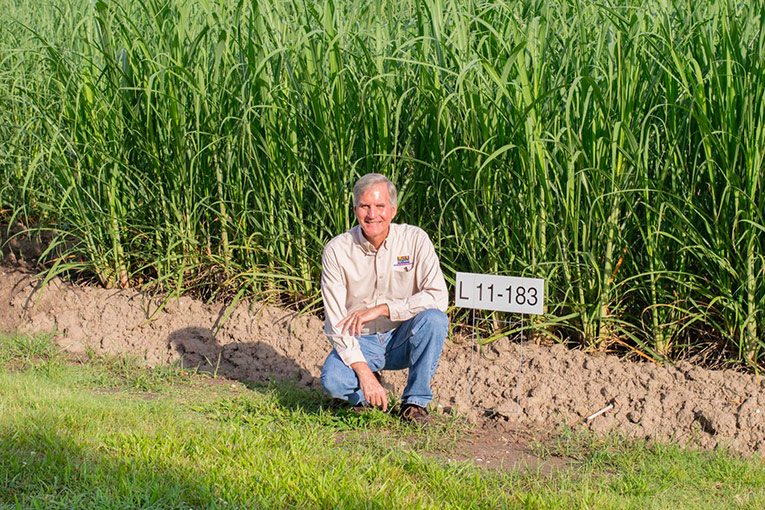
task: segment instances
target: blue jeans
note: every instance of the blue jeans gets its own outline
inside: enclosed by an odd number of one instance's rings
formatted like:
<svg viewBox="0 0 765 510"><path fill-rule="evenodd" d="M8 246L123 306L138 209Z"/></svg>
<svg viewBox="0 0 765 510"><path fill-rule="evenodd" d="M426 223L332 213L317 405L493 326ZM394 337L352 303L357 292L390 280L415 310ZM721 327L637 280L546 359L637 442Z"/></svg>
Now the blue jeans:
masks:
<svg viewBox="0 0 765 510"><path fill-rule="evenodd" d="M402 402L425 407L433 399L430 382L436 370L448 328L448 317L438 309L427 309L403 323L396 329L392 331L358 337L360 346L367 363L372 371L409 369L407 383L402 396ZM366 404L355 372L341 360L334 348L324 363L321 375L321 381L325 390L330 396L348 401L351 405Z"/></svg>

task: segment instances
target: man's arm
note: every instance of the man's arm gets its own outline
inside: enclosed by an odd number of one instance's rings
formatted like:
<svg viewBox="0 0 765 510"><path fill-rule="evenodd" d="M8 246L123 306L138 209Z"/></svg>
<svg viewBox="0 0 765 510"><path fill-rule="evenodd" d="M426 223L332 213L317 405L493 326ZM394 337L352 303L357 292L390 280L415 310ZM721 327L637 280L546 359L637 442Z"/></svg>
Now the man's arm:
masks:
<svg viewBox="0 0 765 510"><path fill-rule="evenodd" d="M390 317L390 312L387 304L384 304L364 309L353 312L341 320L336 327L342 326L342 333L356 336L360 336L364 325L368 322L372 321L381 316Z"/></svg>
<svg viewBox="0 0 765 510"><path fill-rule="evenodd" d="M360 348L356 335L360 335L364 324L382 315L389 315L388 305L382 305L368 309L360 310L347 315L345 303L347 290L342 271L333 253L329 247L324 250L322 257L322 268L321 287L326 317L324 331L333 347L345 364L351 367L357 375L361 389L368 404L382 407L383 411L387 410L387 397L386 392L372 372L367 363Z"/></svg>
<svg viewBox="0 0 765 510"><path fill-rule="evenodd" d="M366 361L362 353L357 339L351 334L344 332L340 326L340 322L347 315L346 304L347 289L344 276L330 245L324 248L322 259L321 289L325 313L325 320L324 331L331 344L345 364L349 366L355 362Z"/></svg>
<svg viewBox="0 0 765 510"><path fill-rule="evenodd" d="M354 362L351 366L357 376L362 391L366 401L369 405L381 407L383 411L387 411L387 395L385 390L374 375L366 362Z"/></svg>

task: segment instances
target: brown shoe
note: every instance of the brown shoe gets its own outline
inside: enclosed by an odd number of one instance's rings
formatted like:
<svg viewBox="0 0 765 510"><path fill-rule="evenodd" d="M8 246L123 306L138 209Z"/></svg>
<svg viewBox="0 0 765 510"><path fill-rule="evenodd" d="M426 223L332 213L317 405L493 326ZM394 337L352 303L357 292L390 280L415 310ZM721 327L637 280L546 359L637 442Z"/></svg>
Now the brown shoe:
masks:
<svg viewBox="0 0 765 510"><path fill-rule="evenodd" d="M433 420L425 408L414 404L403 404L401 414L401 419L412 424L423 426L431 425Z"/></svg>

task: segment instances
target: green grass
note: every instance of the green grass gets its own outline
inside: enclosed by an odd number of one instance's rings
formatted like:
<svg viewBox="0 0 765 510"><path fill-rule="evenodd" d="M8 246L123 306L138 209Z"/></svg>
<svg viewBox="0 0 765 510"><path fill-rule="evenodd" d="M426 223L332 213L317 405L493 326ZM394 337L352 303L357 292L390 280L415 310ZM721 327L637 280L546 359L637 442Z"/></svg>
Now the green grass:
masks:
<svg viewBox="0 0 765 510"><path fill-rule="evenodd" d="M386 413L376 411L359 416L344 410L332 409L322 395L282 383L256 386L217 381L176 368L165 372L149 392L130 385L115 386L103 378L116 364L94 358L86 363L73 363L56 354L60 369L54 372L36 369L48 361L36 345L51 344L46 339L0 338L0 508L593 508L761 508L765 501L765 466L761 460L740 458L727 453L684 450L672 445L625 441L615 437L604 438L569 431L538 447L539 455L563 454L573 459L569 466L548 475L525 469L505 472L488 471L465 462L449 464L443 459L459 455L459 439L465 425L457 420L425 433L404 425ZM113 378L121 380L123 371L116 370Z"/></svg>

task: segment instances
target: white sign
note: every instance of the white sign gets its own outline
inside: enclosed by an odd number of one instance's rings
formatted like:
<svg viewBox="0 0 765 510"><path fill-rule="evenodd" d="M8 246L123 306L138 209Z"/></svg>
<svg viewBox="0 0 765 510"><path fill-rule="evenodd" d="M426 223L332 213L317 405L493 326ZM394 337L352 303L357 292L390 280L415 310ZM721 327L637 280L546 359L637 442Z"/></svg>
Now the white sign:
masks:
<svg viewBox="0 0 765 510"><path fill-rule="evenodd" d="M537 278L527 278L458 272L456 276L455 295L455 305L459 307L538 315L543 313L544 289L544 280Z"/></svg>

